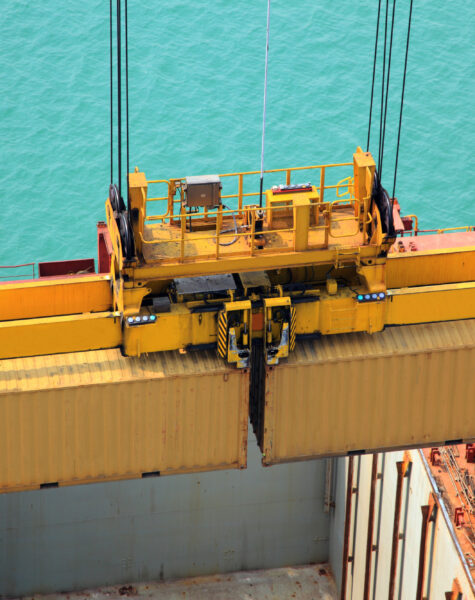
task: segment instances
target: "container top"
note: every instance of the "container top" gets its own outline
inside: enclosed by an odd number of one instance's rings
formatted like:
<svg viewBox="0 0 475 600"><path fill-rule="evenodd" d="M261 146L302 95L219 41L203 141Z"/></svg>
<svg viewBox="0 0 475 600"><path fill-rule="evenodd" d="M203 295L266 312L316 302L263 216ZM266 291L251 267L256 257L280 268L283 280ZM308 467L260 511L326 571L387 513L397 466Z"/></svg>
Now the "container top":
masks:
<svg viewBox="0 0 475 600"><path fill-rule="evenodd" d="M394 355L406 355L462 348L475 347L475 319L469 319L439 323L433 323L387 327L385 330L372 334L364 333L349 333L323 336L317 340L300 341L295 350L283 364L290 366L354 360L383 357Z"/></svg>
<svg viewBox="0 0 475 600"><path fill-rule="evenodd" d="M72 388L81 386L176 377L186 378L207 375L225 374L234 370L217 357L216 353L212 351L189 352L177 351L153 353L136 358L122 356L119 349L102 350L12 359L0 360L0 394L62 388Z"/></svg>

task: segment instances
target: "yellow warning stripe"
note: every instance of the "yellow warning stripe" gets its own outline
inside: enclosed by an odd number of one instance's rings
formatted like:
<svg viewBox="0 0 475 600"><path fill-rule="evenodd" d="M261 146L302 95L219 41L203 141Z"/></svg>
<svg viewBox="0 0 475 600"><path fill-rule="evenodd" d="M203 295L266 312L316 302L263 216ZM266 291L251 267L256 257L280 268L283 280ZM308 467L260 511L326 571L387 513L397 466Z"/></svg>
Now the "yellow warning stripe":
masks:
<svg viewBox="0 0 475 600"><path fill-rule="evenodd" d="M292 306L290 308L290 333L289 348L291 352L295 349L296 337L296 308Z"/></svg>
<svg viewBox="0 0 475 600"><path fill-rule="evenodd" d="M218 322L217 350L219 356L223 358L227 357L228 318L227 313L223 311L219 313Z"/></svg>

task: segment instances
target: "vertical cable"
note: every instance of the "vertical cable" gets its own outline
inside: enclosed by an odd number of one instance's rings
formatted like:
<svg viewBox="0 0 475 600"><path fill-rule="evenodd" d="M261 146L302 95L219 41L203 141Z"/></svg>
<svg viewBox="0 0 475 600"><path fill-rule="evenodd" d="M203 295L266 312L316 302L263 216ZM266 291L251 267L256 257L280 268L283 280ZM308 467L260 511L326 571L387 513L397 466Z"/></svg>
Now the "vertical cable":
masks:
<svg viewBox="0 0 475 600"><path fill-rule="evenodd" d="M381 163L379 173L380 178L382 178L382 173L384 154L385 133L386 127L386 122L388 102L389 93L390 73L392 52L393 36L394 25L395 19L395 14L396 0L393 0L392 14L391 31L389 49L388 63L388 67L386 85L385 106L384 111L383 130L381 152Z"/></svg>
<svg viewBox="0 0 475 600"><path fill-rule="evenodd" d="M110 183L113 184L113 44L112 35L113 25L112 4L112 0L109 1L110 15L110 81Z"/></svg>
<svg viewBox="0 0 475 600"><path fill-rule="evenodd" d="M116 7L117 5L117 110L118 132L118 178L119 200L122 198L121 189L122 168L121 161L121 121L122 117L121 108L121 27L120 8L121 0L117 0Z"/></svg>
<svg viewBox="0 0 475 600"><path fill-rule="evenodd" d="M396 187L396 180L398 164L398 160L400 140L404 98L406 78L409 45L411 24L412 18L413 0L411 0L410 5L406 46L405 59L403 79L401 99L397 143L395 164L393 185L392 198L392 204L394 204L395 191Z"/></svg>
<svg viewBox="0 0 475 600"><path fill-rule="evenodd" d="M264 89L263 112L262 134L261 157L260 182L260 193L259 206L262 207L263 182L264 164L265 133L266 115L267 93L267 84L268 64L269 42L270 20L270 0L268 0L267 7L267 17L266 40L265 67Z"/></svg>
<svg viewBox="0 0 475 600"><path fill-rule="evenodd" d="M129 197L129 174L130 170L129 165L129 96L128 89L129 91L128 80L128 21L127 4L127 0L125 0L125 12L124 16L125 20L125 59L126 63L125 68L126 101L126 152L127 174L127 206L130 214Z"/></svg>
<svg viewBox="0 0 475 600"><path fill-rule="evenodd" d="M372 117L372 112L374 93L375 75L377 59L377 55L379 32L380 17L381 5L381 0L379 0L378 7L375 44L374 56L373 69L372 82L371 95L369 116L368 129L367 148L369 152L370 136Z"/></svg>
<svg viewBox="0 0 475 600"><path fill-rule="evenodd" d="M378 154L378 173L380 172L381 160L381 146L382 140L383 118L384 99L385 85L386 61L387 35L388 12L389 4L389 0L386 0L385 28L384 41L383 64L381 94L380 121L379 149Z"/></svg>

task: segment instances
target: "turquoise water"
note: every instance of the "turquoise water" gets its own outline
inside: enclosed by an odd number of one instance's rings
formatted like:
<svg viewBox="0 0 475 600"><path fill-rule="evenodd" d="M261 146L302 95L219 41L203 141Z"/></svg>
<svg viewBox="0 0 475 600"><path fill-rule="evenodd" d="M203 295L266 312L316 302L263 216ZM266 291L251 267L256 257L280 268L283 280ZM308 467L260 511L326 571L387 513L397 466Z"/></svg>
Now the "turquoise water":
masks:
<svg viewBox="0 0 475 600"><path fill-rule="evenodd" d="M109 182L109 115L108 4L105 0L53 1L3 0L0 27L0 85L1 229L0 264L92 256L96 253L95 222L104 218L104 203ZM259 169L266 10L266 0L195 2L176 0L143 3L129 0L131 164L144 169L150 179L203 173ZM311 2L307 0L272 0L266 159L267 168L350 160L355 147L366 143L376 11L376 1ZM418 213L425 227L475 225L475 46L474 42L475 3L456 0L446 3L415 0L397 191L404 213ZM383 182L391 188L408 0L400 0L396 20L397 31L392 69ZM375 128L370 149L378 150Z"/></svg>

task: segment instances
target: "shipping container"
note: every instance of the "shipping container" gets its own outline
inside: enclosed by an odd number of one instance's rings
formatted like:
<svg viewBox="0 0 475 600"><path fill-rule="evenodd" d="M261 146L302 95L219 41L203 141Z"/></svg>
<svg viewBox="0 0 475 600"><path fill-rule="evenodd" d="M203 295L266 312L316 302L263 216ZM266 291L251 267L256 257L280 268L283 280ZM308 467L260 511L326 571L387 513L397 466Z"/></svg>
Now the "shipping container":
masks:
<svg viewBox="0 0 475 600"><path fill-rule="evenodd" d="M260 411L251 405L251 414L262 415L262 422L255 425L265 465L315 457L428 445L436 445L455 440L469 440L475 438L475 319L442 323L392 327L376 334L354 333L322 337L318 340L299 342L295 351L286 362L266 370L265 402Z"/></svg>
<svg viewBox="0 0 475 600"><path fill-rule="evenodd" d="M123 358L118 349L0 361L0 492L30 489L41 487L162 475L166 474L229 468L245 468L247 458L248 410L248 375L246 371L230 368L211 351L185 353L167 352L134 358Z"/></svg>

